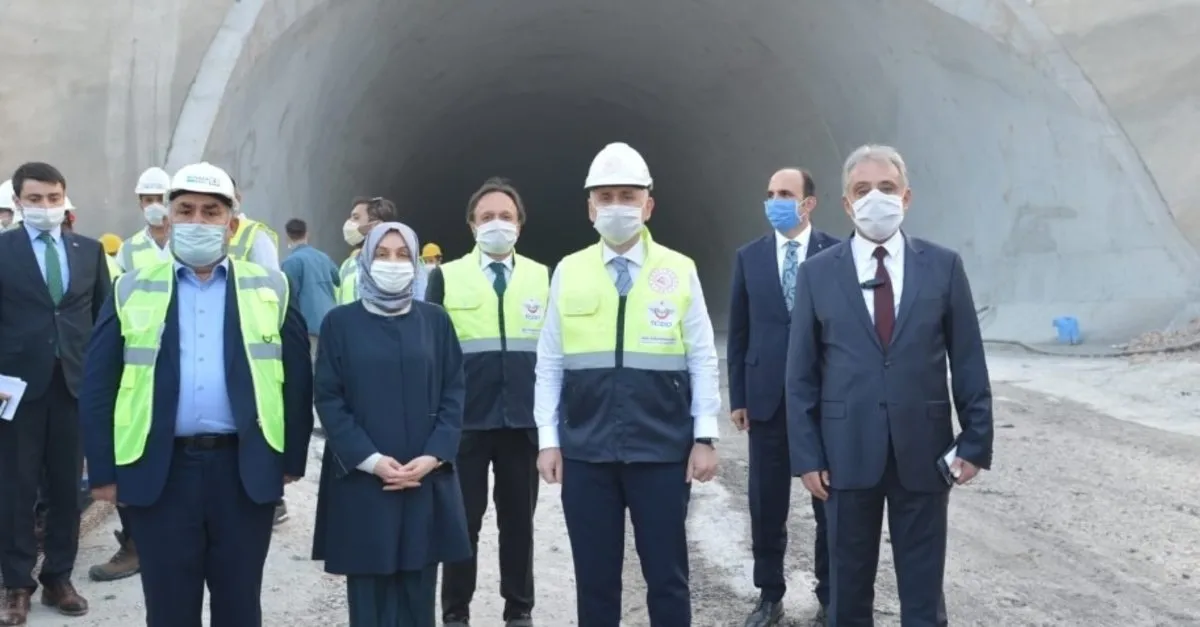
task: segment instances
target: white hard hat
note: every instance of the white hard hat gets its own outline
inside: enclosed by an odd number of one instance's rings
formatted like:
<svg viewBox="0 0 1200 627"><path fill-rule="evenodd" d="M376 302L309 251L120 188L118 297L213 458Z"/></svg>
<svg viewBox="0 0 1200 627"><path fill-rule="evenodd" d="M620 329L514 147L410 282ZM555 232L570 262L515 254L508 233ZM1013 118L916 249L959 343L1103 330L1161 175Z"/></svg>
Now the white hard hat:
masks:
<svg viewBox="0 0 1200 627"><path fill-rule="evenodd" d="M191 192L218 196L227 200L232 207L235 197L235 192L232 180L225 170L206 162L181 167L171 181L169 193L182 192Z"/></svg>
<svg viewBox="0 0 1200 627"><path fill-rule="evenodd" d="M166 195L171 184L171 178L166 171L158 167L151 167L144 171L139 177L135 189L135 193L139 195Z"/></svg>
<svg viewBox="0 0 1200 627"><path fill-rule="evenodd" d="M609 143L597 154L590 167L585 184L585 189L610 186L627 186L651 188L653 181L644 158L633 148L623 142Z"/></svg>
<svg viewBox="0 0 1200 627"><path fill-rule="evenodd" d="M11 180L5 180L0 185L0 209L16 210L15 209L13 198L15 192L13 184Z"/></svg>

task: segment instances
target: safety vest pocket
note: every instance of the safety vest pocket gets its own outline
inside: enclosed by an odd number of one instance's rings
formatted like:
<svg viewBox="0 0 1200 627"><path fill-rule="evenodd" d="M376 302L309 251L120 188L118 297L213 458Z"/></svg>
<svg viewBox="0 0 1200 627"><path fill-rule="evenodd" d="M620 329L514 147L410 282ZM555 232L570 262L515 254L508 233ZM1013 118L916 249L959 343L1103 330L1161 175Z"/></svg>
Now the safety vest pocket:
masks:
<svg viewBox="0 0 1200 627"><path fill-rule="evenodd" d="M467 292L451 291L445 295L443 306L447 311L466 311L475 310L481 308L484 302L473 293Z"/></svg>
<svg viewBox="0 0 1200 627"><path fill-rule="evenodd" d="M598 296L593 294L577 293L571 293L563 296L560 307L562 315L567 316L578 317L591 316L597 313L600 307L600 300Z"/></svg>

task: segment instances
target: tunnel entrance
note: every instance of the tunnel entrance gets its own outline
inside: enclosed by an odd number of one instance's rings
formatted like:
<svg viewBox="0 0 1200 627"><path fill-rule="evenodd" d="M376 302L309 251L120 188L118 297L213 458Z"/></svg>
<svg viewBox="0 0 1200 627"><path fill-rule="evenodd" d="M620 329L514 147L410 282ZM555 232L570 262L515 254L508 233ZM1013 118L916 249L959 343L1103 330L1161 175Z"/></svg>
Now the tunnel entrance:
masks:
<svg viewBox="0 0 1200 627"><path fill-rule="evenodd" d="M1022 28L1029 9L1007 1L875 0L767 0L751 8L725 2L536 0L487 4L422 0L363 2L319 5L252 57L226 94L204 157L230 166L242 185L250 215L279 227L292 215L308 218L316 243L339 259L345 250L339 234L353 195L393 197L424 242L436 241L450 259L471 250L464 209L469 195L490 175L510 178L525 198L529 219L517 249L549 265L597 239L587 218L583 183L590 160L609 141L626 141L645 155L655 181L656 211L649 225L656 239L695 258L716 325L723 327L732 255L737 247L768 230L760 207L768 177L779 167L800 166L814 172L819 199L815 227L843 237L851 228L840 204L841 163L853 148L867 142L895 144L909 162L915 200L905 230L955 249L964 256L988 336L1033 341L1050 339L1054 315L1076 315L1102 339L1165 325L1196 297L1183 276L1197 261L1171 224L1158 192L1086 83L1063 82L1054 43ZM1114 258L1136 260L1136 272ZM1114 264L1097 272L1097 259Z"/></svg>

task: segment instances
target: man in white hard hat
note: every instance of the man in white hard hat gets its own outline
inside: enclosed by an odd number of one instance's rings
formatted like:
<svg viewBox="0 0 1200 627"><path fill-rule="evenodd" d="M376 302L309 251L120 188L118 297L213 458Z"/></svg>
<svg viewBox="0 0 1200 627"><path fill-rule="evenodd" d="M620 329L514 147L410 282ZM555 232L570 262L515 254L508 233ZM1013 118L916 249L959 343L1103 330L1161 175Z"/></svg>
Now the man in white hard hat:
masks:
<svg viewBox="0 0 1200 627"><path fill-rule="evenodd" d="M264 223L249 218L244 212L241 193L235 184L235 199L234 210L239 219L239 226L231 241L229 254L232 259L246 260L271 269L280 269L278 241L278 235Z"/></svg>
<svg viewBox="0 0 1200 627"><path fill-rule="evenodd" d="M150 167L139 176L134 192L138 199L139 208L146 226L127 239L123 244L117 255L118 263L125 272L171 260L171 255L169 248L169 224L166 205L166 197L170 182L170 175L164 170L157 167Z"/></svg>
<svg viewBox="0 0 1200 627"><path fill-rule="evenodd" d="M5 180L0 186L0 232L16 228L20 223L20 219L17 215L15 209L13 186L11 180Z"/></svg>
<svg viewBox="0 0 1200 627"><path fill-rule="evenodd" d="M306 325L292 302L285 275L253 263L228 259L229 242L238 225L232 209L234 192L229 176L221 169L204 162L179 169L169 191L172 260L123 274L103 310L92 338L79 408L93 498L121 503L137 543L148 627L173 627L202 624L204 588L208 588L212 625L260 625L263 570L271 539L274 508L285 486L305 473L312 426L312 374Z"/></svg>
<svg viewBox="0 0 1200 627"><path fill-rule="evenodd" d="M614 627L620 623L625 511L629 509L647 590L649 625L691 626L686 522L691 482L712 480L717 468L718 415L721 410L717 353L712 325L692 259L654 242L644 224L654 210L650 172L640 153L622 142L607 145L594 159L586 180L589 215L602 241L563 259L553 274L544 326L539 340L535 392L535 417L539 430L539 471L548 483L561 483L564 516L572 546L576 579L579 627Z"/></svg>

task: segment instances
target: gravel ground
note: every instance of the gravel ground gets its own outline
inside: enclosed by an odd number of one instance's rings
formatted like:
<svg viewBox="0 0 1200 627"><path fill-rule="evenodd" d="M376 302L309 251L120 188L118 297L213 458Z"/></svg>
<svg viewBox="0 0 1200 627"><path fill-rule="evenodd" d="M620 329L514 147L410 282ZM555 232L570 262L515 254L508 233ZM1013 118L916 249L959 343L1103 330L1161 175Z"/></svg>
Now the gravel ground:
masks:
<svg viewBox="0 0 1200 627"><path fill-rule="evenodd" d="M990 627L1042 627L1171 626L1200 624L1200 503L1200 401L1192 395L1200 364L1196 359L1128 362L1114 360L1044 359L994 353L990 360L996 395L997 433L995 469L952 496L950 552L946 591L952 625ZM753 603L746 490L745 438L729 432L721 445L724 467L718 481L695 488L690 529L693 551L692 567L697 627L738 627ZM308 558L315 490L315 464L310 478L288 489L292 519L277 531L269 562L264 600L269 627L329 627L346 624L341 580L323 575ZM543 627L575 625L572 567L556 489L544 488L539 506L540 543L537 550L538 618ZM80 620L57 617L37 606L30 624L36 627L129 627L139 622L140 590L137 579L99 585L82 580L87 567L106 558L113 548L111 519L84 538L79 561L81 591L92 600L93 614ZM797 482L791 526L789 613L798 620L811 611L811 520L804 495ZM479 591L474 608L476 627L500 627L493 521L485 522ZM644 592L631 539L626 546L625 627L645 627ZM877 589L877 625L899 625L890 553L884 540Z"/></svg>

